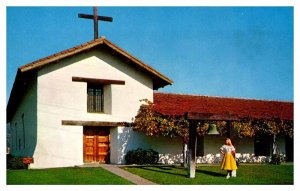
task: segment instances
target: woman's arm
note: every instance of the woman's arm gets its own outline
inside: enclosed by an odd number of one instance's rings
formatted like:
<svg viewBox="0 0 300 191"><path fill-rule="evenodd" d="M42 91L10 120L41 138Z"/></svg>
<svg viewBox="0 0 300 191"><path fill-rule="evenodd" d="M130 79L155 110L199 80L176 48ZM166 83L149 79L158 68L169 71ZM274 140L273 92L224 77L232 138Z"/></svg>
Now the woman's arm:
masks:
<svg viewBox="0 0 300 191"><path fill-rule="evenodd" d="M235 154L236 152L234 146L233 149L231 152L231 153L235 159Z"/></svg>

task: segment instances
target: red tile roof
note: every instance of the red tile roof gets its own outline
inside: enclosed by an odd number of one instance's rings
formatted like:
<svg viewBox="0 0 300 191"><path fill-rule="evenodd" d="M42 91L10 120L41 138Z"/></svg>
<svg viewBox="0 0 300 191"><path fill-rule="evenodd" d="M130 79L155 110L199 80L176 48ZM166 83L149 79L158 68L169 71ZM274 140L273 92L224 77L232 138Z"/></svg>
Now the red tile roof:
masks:
<svg viewBox="0 0 300 191"><path fill-rule="evenodd" d="M204 113L216 114L218 115L227 114L236 115L240 118L250 117L259 119L278 118L286 120L293 120L293 102L273 101L261 100L232 98L216 97L205 96L162 93L154 92L154 107L155 111L164 115L183 115L187 112Z"/></svg>

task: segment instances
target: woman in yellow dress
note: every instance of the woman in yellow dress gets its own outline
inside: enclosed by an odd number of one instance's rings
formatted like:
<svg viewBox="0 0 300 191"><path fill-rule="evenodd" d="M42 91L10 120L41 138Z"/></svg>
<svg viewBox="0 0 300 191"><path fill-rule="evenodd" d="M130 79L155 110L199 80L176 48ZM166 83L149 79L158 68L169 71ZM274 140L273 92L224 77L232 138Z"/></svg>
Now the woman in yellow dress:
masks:
<svg viewBox="0 0 300 191"><path fill-rule="evenodd" d="M223 158L223 159L221 163L221 169L223 170L227 170L227 175L226 177L227 179L231 177L232 175L232 171L237 169L237 167L236 162L234 157L235 153L235 149L231 142L232 141L228 138L227 137L225 144L220 149L221 154L222 152Z"/></svg>

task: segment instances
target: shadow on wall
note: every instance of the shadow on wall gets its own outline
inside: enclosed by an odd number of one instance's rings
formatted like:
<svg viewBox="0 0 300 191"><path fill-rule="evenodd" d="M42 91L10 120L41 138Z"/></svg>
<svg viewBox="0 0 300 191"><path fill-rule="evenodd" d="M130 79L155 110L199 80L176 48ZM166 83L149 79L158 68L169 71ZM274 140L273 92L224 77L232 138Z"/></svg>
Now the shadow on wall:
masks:
<svg viewBox="0 0 300 191"><path fill-rule="evenodd" d="M124 164L125 162L125 157L126 153L130 150L134 150L138 148L147 149L152 149L159 152L159 164L179 164L183 163L182 150L182 146L180 140L172 139L167 137L147 136L140 132L134 132L131 128L125 127L122 132L118 134L119 144L118 151L119 157L118 162ZM242 163L266 163L270 162L270 156L256 156L252 153L236 153L236 158ZM215 154L207 154L203 156L199 156L195 159L197 164L220 164L223 158L219 152Z"/></svg>
<svg viewBox="0 0 300 191"><path fill-rule="evenodd" d="M128 150L127 148L128 142L131 136L130 132L131 130L132 129L126 127L124 128L123 129L122 133L119 133L118 136L119 145L118 150L119 157L118 158L118 163L125 163L125 156Z"/></svg>
<svg viewBox="0 0 300 191"><path fill-rule="evenodd" d="M37 82L31 81L28 85L28 87L24 93L25 96L23 98L19 103L16 103L17 110L14 114L13 118L9 124L8 131L10 139L10 153L12 156L25 157L33 157L36 148L37 142L37 98L36 94L37 90Z"/></svg>
<svg viewBox="0 0 300 191"><path fill-rule="evenodd" d="M168 137L156 136L147 136L143 133L134 131L130 128L129 127L125 127L122 132L118 134L119 144L118 150L119 158L118 162L121 163L125 163L125 156L128 151L133 150L140 148L145 149L152 149L158 152L159 154L159 163L166 164L177 164L182 162L182 149L181 140L177 139L172 139Z"/></svg>
<svg viewBox="0 0 300 191"><path fill-rule="evenodd" d="M123 164L127 161L125 161L125 156L128 151L133 150L139 148L148 149L150 145L146 145L148 144L144 142L143 137L147 137L141 133L133 131L130 127L125 127L124 129L123 127L121 134L119 131L118 138L119 142L118 153L119 157L118 162Z"/></svg>

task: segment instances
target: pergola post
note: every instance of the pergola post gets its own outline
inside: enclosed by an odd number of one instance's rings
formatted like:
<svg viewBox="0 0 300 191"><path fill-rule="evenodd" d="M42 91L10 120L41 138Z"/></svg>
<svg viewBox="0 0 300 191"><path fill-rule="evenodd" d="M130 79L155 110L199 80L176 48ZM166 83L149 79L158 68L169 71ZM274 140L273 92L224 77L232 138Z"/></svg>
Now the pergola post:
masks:
<svg viewBox="0 0 300 191"><path fill-rule="evenodd" d="M191 120L190 122L189 131L189 143L188 148L189 152L188 163L188 177L191 178L195 178L196 168L196 153L197 135L196 131L197 123L195 121Z"/></svg>
<svg viewBox="0 0 300 191"><path fill-rule="evenodd" d="M240 119L237 116L229 114L218 114L202 113L186 112L185 115L185 119L189 121L189 140L188 149L189 153L188 158L188 177L191 178L195 178L196 170L196 162L197 134L196 130L197 126L197 122L202 121L226 121L227 125L227 127L230 131L231 121L236 121ZM230 137L230 132L226 135Z"/></svg>

